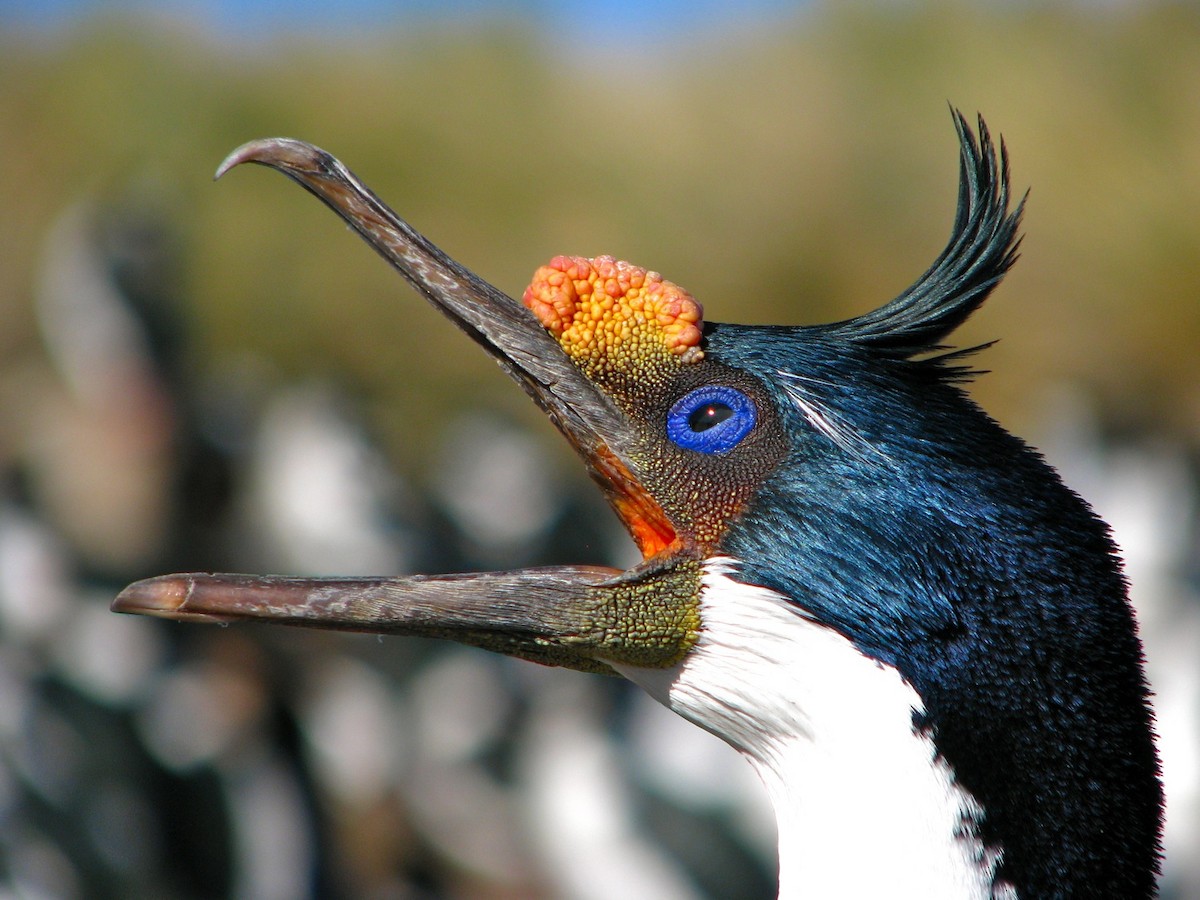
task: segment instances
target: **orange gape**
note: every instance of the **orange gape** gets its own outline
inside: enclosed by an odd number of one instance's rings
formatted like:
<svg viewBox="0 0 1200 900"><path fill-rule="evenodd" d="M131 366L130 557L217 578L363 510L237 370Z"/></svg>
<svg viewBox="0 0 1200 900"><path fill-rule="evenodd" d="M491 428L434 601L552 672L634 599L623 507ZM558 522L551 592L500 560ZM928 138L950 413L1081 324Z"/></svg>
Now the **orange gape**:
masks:
<svg viewBox="0 0 1200 900"><path fill-rule="evenodd" d="M610 501L645 558L649 559L666 549L678 545L678 539L674 528L660 505L646 492L623 464L605 448L605 452L599 453L593 463L604 469L607 481L606 489Z"/></svg>

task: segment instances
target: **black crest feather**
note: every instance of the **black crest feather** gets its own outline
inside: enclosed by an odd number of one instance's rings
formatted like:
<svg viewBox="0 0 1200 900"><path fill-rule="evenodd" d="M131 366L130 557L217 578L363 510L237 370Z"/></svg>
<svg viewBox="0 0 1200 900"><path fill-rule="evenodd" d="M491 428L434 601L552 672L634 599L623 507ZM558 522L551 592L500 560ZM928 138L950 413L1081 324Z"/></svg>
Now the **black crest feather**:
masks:
<svg viewBox="0 0 1200 900"><path fill-rule="evenodd" d="M960 145L960 177L956 215L948 244L927 271L910 287L892 301L862 316L822 327L828 334L866 344L899 358L945 349L944 339L976 310L1016 260L1019 243L1018 230L1025 198L1010 213L1008 156L1002 140L998 155L982 116L978 118L978 142L962 112L952 110ZM962 352L942 357L948 359L961 356Z"/></svg>

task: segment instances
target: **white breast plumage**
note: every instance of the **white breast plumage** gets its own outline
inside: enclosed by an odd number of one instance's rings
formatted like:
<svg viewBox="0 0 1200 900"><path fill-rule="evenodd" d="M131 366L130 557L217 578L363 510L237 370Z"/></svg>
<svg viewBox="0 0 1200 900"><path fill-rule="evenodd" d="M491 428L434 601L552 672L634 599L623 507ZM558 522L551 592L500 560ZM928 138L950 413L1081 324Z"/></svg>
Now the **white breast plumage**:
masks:
<svg viewBox="0 0 1200 900"><path fill-rule="evenodd" d="M992 884L998 854L982 846L975 833L980 807L955 781L949 766L937 756L932 739L914 729L914 714L923 711L920 697L894 668L865 655L840 633L805 616L802 610L774 591L737 582L735 561L718 559L706 563L701 600L702 626L700 641L682 664L670 670L624 668L620 671L669 708L729 742L752 762L770 793L779 826L780 897L883 897L956 898L1006 896L1009 892Z"/></svg>

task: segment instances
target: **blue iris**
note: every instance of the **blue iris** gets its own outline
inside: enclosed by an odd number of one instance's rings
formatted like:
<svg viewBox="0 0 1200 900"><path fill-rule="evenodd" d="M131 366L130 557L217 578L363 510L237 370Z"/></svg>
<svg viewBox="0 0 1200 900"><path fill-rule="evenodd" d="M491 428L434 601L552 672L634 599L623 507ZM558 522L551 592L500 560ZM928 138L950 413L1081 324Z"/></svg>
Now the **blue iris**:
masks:
<svg viewBox="0 0 1200 900"><path fill-rule="evenodd" d="M756 422L757 412L753 401L744 393L731 387L714 385L695 389L677 401L671 408L667 417L666 429L668 438L681 447L703 453L723 453L732 449L748 434Z"/></svg>

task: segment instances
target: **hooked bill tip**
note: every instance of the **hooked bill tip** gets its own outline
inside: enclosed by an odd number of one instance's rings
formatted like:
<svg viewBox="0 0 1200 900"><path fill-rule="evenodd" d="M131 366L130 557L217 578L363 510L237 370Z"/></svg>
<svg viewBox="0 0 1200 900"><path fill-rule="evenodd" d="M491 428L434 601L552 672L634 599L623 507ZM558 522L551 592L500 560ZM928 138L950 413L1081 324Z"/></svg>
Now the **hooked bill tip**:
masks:
<svg viewBox="0 0 1200 900"><path fill-rule="evenodd" d="M290 138L277 137L253 140L236 148L219 165L214 176L215 181L231 169L244 163L256 163L273 167L315 173L322 170L324 161L329 158L327 153L306 142Z"/></svg>

